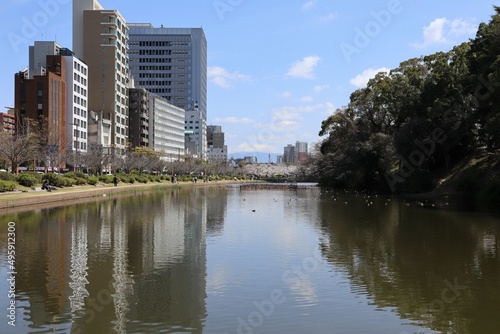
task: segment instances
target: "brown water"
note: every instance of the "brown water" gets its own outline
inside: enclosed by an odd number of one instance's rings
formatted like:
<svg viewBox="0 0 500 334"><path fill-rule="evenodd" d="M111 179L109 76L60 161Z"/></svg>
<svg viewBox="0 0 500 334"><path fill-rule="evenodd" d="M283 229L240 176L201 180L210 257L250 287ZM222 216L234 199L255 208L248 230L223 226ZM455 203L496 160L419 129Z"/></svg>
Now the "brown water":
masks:
<svg viewBox="0 0 500 334"><path fill-rule="evenodd" d="M411 203L379 197L350 194L335 194L317 189L299 190L240 190L236 188L200 188L188 190L169 190L77 205L0 215L0 333L246 333L343 333L407 334L413 333L500 333L500 217L494 214L438 209L451 207L454 203ZM8 222L15 222L15 287L16 327L8 325L9 299Z"/></svg>

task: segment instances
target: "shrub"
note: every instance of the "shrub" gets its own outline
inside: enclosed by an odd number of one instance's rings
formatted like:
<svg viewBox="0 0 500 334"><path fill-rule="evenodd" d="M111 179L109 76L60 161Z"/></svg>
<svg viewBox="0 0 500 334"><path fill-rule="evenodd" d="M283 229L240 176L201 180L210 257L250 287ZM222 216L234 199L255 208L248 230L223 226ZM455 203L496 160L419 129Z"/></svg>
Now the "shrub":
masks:
<svg viewBox="0 0 500 334"><path fill-rule="evenodd" d="M16 181L16 177L15 175L8 172L0 172L0 180L9 181Z"/></svg>
<svg viewBox="0 0 500 334"><path fill-rule="evenodd" d="M125 183L130 182L130 178L134 176L130 175L124 173L120 173L116 175L119 181Z"/></svg>
<svg viewBox="0 0 500 334"><path fill-rule="evenodd" d="M27 187L32 187L36 185L38 183L40 183L38 178L32 173L22 173L17 176L17 182L21 185Z"/></svg>
<svg viewBox="0 0 500 334"><path fill-rule="evenodd" d="M99 182L99 178L95 176L89 176L87 179L87 183L90 185L95 185Z"/></svg>
<svg viewBox="0 0 500 334"><path fill-rule="evenodd" d="M3 192L12 191L16 189L16 183L12 181L8 181L0 180L0 192Z"/></svg>
<svg viewBox="0 0 500 334"><path fill-rule="evenodd" d="M80 178L87 179L88 176L85 173L81 172L69 172L64 174L63 175L63 176L75 179Z"/></svg>
<svg viewBox="0 0 500 334"><path fill-rule="evenodd" d="M49 184L49 185L57 187L69 187L73 185L77 182L75 179L67 177L62 176L58 174L52 173L48 173L43 175L42 180L47 180Z"/></svg>
<svg viewBox="0 0 500 334"><path fill-rule="evenodd" d="M75 184L78 185L85 185L87 184L87 180L86 178L76 177L74 178L70 178L76 181ZM67 176L66 178L68 178Z"/></svg>
<svg viewBox="0 0 500 334"><path fill-rule="evenodd" d="M100 175L99 177L99 181L105 183L113 183L113 180L114 176L110 175Z"/></svg>
<svg viewBox="0 0 500 334"><path fill-rule="evenodd" d="M145 183L144 184L148 182L149 180L147 176L141 175L137 175L136 178L137 181L141 183Z"/></svg>

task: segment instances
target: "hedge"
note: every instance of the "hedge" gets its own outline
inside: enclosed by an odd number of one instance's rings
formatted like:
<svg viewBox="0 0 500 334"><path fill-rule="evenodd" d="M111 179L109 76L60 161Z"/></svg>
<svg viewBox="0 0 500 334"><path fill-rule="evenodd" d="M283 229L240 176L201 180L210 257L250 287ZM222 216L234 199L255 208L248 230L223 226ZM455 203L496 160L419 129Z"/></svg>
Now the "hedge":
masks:
<svg viewBox="0 0 500 334"><path fill-rule="evenodd" d="M17 176L17 182L21 185L27 187L32 187L39 183L40 183L41 179L34 175L34 173L22 173Z"/></svg>
<svg viewBox="0 0 500 334"><path fill-rule="evenodd" d="M12 191L16 189L16 182L12 181L8 181L0 180L0 192L3 192Z"/></svg>

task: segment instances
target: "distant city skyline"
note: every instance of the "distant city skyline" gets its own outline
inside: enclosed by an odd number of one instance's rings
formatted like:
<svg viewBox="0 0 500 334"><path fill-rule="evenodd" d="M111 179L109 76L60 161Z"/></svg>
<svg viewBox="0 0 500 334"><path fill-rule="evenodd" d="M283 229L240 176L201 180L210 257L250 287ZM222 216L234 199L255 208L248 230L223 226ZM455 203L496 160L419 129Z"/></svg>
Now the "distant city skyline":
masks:
<svg viewBox="0 0 500 334"><path fill-rule="evenodd" d="M417 2L408 0L376 0L368 4L360 1L334 3L324 0L294 0L278 3L209 1L200 3L194 0L160 3L150 0L143 0L140 5L112 0L100 0L104 8L118 10L127 22L149 22L156 27L204 27L208 47L208 77L207 124L218 124L223 127L229 154L237 152L281 152L283 147L298 140L313 144L321 139L318 135L322 121L338 108L348 104L350 93L362 86L378 72L394 68L407 59L450 49L455 45L475 37L478 24L489 21L494 12L492 3L488 1L457 1L452 4L425 0ZM4 47L2 51L4 62L0 63L1 103L6 107L14 106L14 74L28 66L28 46L37 41L56 41L64 47L72 48L72 4L69 0L25 1L7 0L3 3L5 15L0 24Z"/></svg>

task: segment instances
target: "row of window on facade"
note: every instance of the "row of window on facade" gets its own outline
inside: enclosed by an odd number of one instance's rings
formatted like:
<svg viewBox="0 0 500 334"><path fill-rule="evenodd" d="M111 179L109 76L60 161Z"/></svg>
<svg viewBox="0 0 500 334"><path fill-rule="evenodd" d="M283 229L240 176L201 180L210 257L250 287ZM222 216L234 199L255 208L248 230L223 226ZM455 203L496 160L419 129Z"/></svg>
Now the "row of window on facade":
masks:
<svg viewBox="0 0 500 334"><path fill-rule="evenodd" d="M73 125L74 125L78 128L86 129L87 127L87 122L79 119L77 118L75 118L74 121ZM79 130L74 130L77 131Z"/></svg>
<svg viewBox="0 0 500 334"><path fill-rule="evenodd" d="M87 116L87 111L83 109L77 108L79 107L74 107L74 115L80 116L86 118Z"/></svg>
<svg viewBox="0 0 500 334"><path fill-rule="evenodd" d="M74 98L74 103L82 106L85 108L87 107L87 100L75 95Z"/></svg>
<svg viewBox="0 0 500 334"><path fill-rule="evenodd" d="M76 149L87 150L87 143L83 142L74 141L73 146L76 151Z"/></svg>
<svg viewBox="0 0 500 334"><path fill-rule="evenodd" d="M79 63L78 62L74 62L74 69L78 72L82 73L85 76L87 76L87 68ZM75 74L75 81L76 79L76 72Z"/></svg>
<svg viewBox="0 0 500 334"><path fill-rule="evenodd" d="M172 40L170 41L139 41L138 45L142 47L144 46L155 47L177 46L187 46L189 45L188 41L190 40L190 36L174 36L176 35L168 37ZM137 45L137 43L138 42L132 42L129 44Z"/></svg>
<svg viewBox="0 0 500 334"><path fill-rule="evenodd" d="M87 138L87 133L84 131L80 131L76 129L75 128L73 135L74 137L79 138L86 140Z"/></svg>
<svg viewBox="0 0 500 334"><path fill-rule="evenodd" d="M87 97L87 90L82 87L78 86L80 85L74 84L74 92L75 92L85 97Z"/></svg>
<svg viewBox="0 0 500 334"><path fill-rule="evenodd" d="M148 66L139 66L139 70L142 71L168 71L172 70L172 66L161 66L152 65Z"/></svg>
<svg viewBox="0 0 500 334"><path fill-rule="evenodd" d="M139 73L139 78L159 78L157 79L166 78L172 78L172 73ZM174 73L174 81L176 77L177 78L185 78L187 74L183 73ZM191 78L191 74L188 74L187 77L190 78ZM183 84L185 83L183 82L179 82Z"/></svg>

